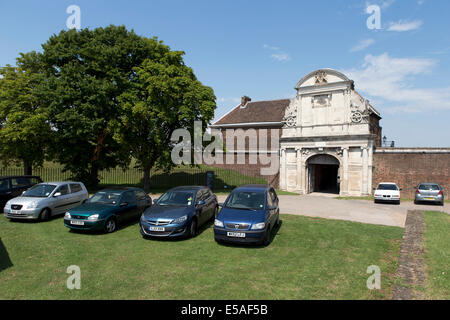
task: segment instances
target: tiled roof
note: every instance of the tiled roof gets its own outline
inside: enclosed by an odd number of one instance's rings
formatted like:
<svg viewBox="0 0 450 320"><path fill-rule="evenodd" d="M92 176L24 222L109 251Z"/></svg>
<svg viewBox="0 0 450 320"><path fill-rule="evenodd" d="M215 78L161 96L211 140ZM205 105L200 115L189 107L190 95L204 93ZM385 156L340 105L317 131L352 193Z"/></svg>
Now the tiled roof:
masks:
<svg viewBox="0 0 450 320"><path fill-rule="evenodd" d="M282 99L278 100L249 102L248 102L244 109L239 105L230 112L217 121L214 125L231 124L245 123L262 122L281 122L285 114L285 110L290 103L290 99Z"/></svg>

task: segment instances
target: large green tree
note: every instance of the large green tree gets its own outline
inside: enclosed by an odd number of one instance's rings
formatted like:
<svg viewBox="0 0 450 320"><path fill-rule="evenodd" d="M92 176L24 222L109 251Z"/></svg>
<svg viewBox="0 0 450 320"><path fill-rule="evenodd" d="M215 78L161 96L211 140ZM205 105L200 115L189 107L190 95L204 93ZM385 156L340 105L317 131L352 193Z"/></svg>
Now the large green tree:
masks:
<svg viewBox="0 0 450 320"><path fill-rule="evenodd" d="M196 77L192 69L184 64L183 58L184 52L178 51L170 51L168 47L164 47L163 54L156 59L146 59L141 66L135 68L136 76L132 81L133 85L131 89L124 93L121 97L121 105L122 115L116 126L116 140L130 149L132 157L136 159L138 165L144 170L144 189L149 190L150 172L154 166L167 170L174 165L170 156L173 145L170 140L173 130L183 128L193 132L194 121L201 121L203 131L213 117L216 106L214 93L211 88L203 85Z"/></svg>
<svg viewBox="0 0 450 320"><path fill-rule="evenodd" d="M120 118L121 112L119 97L129 90L132 81L136 76L135 68L141 65L145 59L158 59L164 49L155 39L147 39L140 36L122 26L110 26L104 28L63 31L53 36L43 45L42 59L46 72L46 80L43 84L41 92L49 107L51 124L55 131L55 141L52 145L52 153L58 162L62 164L65 170L69 170L79 179L91 185L98 185L98 171L128 164L130 156L127 146L113 139L113 122Z"/></svg>
<svg viewBox="0 0 450 320"><path fill-rule="evenodd" d="M40 84L43 78L39 54L32 52L27 54L22 54L17 60L17 66L15 67L8 65L0 69L0 157L4 165L6 165L11 162L20 162L24 167L24 174L32 175L32 167L42 165L51 136L50 125L48 119L48 110L39 98L37 91Z"/></svg>

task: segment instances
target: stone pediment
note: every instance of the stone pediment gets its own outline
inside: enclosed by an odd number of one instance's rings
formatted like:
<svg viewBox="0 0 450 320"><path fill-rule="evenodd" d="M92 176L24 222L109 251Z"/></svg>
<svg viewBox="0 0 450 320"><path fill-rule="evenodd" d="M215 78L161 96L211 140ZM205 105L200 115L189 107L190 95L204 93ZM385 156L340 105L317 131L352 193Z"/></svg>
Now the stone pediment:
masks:
<svg viewBox="0 0 450 320"><path fill-rule="evenodd" d="M352 81L340 72L335 70L329 69L320 69L310 73L304 77L296 84L295 89L304 88L302 87L320 86L335 83Z"/></svg>

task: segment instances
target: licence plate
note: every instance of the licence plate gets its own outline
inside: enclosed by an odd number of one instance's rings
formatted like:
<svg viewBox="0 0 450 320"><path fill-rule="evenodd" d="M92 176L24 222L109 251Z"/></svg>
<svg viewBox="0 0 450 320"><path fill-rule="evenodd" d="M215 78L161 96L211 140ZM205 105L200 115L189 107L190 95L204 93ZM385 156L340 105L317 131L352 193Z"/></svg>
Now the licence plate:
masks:
<svg viewBox="0 0 450 320"><path fill-rule="evenodd" d="M231 232L227 232L227 236L230 237L234 237L245 238L245 233Z"/></svg>
<svg viewBox="0 0 450 320"><path fill-rule="evenodd" d="M14 214L20 214L20 210L11 210L11 212L9 213Z"/></svg>
<svg viewBox="0 0 450 320"><path fill-rule="evenodd" d="M84 221L80 221L72 220L70 223L73 225L84 225Z"/></svg>
<svg viewBox="0 0 450 320"><path fill-rule="evenodd" d="M165 228L163 227L150 227L150 231L164 232L165 230Z"/></svg>
<svg viewBox="0 0 450 320"><path fill-rule="evenodd" d="M434 198L430 197L426 197L425 200L434 200Z"/></svg>

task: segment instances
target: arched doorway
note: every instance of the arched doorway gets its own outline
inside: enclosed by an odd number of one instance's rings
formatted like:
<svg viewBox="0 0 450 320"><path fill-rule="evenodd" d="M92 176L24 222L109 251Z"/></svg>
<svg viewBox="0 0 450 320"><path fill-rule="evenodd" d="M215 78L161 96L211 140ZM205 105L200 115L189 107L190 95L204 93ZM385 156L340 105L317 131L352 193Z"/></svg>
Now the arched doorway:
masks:
<svg viewBox="0 0 450 320"><path fill-rule="evenodd" d="M339 168L340 163L339 163L338 159L333 156L326 154L321 154L310 157L307 161L308 179L308 193L315 192L332 193L339 194L340 189Z"/></svg>

